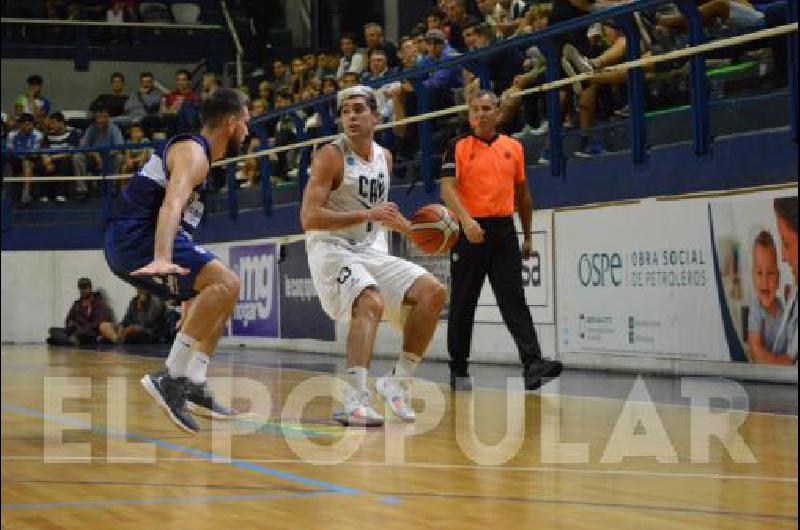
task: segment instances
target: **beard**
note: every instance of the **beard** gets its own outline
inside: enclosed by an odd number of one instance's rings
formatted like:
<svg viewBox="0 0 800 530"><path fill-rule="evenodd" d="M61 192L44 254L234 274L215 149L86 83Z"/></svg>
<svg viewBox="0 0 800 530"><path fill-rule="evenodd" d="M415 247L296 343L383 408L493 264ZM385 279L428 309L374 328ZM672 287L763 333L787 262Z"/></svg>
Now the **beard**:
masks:
<svg viewBox="0 0 800 530"><path fill-rule="evenodd" d="M238 136L232 136L227 143L226 149L225 158L229 158L237 156L241 153L242 142Z"/></svg>

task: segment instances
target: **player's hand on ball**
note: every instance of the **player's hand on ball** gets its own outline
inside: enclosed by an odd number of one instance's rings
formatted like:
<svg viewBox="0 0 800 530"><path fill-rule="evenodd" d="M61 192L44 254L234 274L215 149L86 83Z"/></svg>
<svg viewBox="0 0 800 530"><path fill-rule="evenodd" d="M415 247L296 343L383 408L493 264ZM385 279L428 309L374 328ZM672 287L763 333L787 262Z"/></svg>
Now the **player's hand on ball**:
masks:
<svg viewBox="0 0 800 530"><path fill-rule="evenodd" d="M390 230L402 233L407 233L410 229L410 223L400 212L396 204L390 202L386 202L379 205L371 210L375 216L374 219Z"/></svg>
<svg viewBox="0 0 800 530"><path fill-rule="evenodd" d="M483 242L485 233L481 226L474 219L470 219L463 223L462 224L462 230L465 235L470 243L477 244Z"/></svg>
<svg viewBox="0 0 800 530"><path fill-rule="evenodd" d="M525 261L531 258L533 254L533 244L531 239L524 239L521 250L522 256Z"/></svg>
<svg viewBox="0 0 800 530"><path fill-rule="evenodd" d="M153 262L131 273L132 276L139 276L137 275L148 276L165 275L174 274L185 275L189 274L189 270L169 261L163 260L154 260Z"/></svg>

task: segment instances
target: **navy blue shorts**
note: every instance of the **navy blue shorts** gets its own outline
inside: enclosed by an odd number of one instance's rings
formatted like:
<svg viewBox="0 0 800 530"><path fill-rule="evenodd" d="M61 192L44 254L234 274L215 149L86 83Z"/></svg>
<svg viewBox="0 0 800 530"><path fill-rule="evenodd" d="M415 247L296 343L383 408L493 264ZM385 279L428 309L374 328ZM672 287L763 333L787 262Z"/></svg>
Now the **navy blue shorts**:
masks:
<svg viewBox="0 0 800 530"><path fill-rule="evenodd" d="M106 228L104 250L105 258L112 272L122 280L134 286L142 288L165 300L173 300L179 302L193 298L197 293L194 288L195 281L203 266L217 258L213 253L195 243L183 233L179 231L174 240L172 262L189 270L188 275L131 276L130 273L152 262L154 254L155 224L147 221L131 220L116 220L109 223Z"/></svg>

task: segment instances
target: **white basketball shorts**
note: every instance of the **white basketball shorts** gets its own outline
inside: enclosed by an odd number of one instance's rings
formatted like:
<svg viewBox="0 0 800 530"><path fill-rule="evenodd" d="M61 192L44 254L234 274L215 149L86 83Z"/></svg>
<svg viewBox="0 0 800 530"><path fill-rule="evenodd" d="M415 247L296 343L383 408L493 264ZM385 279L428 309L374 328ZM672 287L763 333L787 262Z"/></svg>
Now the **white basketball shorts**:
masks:
<svg viewBox="0 0 800 530"><path fill-rule="evenodd" d="M351 317L353 304L358 296L368 287L376 287L384 304L384 319L394 321L401 319L403 314L403 301L407 292L418 278L428 272L418 265L391 255L378 246L353 246L337 239L306 241L310 272L322 306L326 313L333 319L339 322L348 322Z"/></svg>

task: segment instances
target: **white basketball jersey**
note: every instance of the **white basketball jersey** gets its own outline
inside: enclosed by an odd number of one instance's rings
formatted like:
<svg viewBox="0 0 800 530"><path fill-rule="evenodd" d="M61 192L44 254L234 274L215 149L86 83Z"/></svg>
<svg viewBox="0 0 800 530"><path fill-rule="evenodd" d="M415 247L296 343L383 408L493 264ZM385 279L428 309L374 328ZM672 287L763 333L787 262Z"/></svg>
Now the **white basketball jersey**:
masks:
<svg viewBox="0 0 800 530"><path fill-rule="evenodd" d="M334 211L346 212L370 209L387 200L390 184L390 174L384 150L376 142L372 143L372 161L367 161L358 156L352 149L346 137L342 136L334 142L343 154L343 178L338 188L332 191L326 207ZM327 231L321 230L308 231L306 241L324 240L332 237L346 240L350 245L369 246L374 245L378 233L382 231L382 227L376 223L364 222L347 228Z"/></svg>

